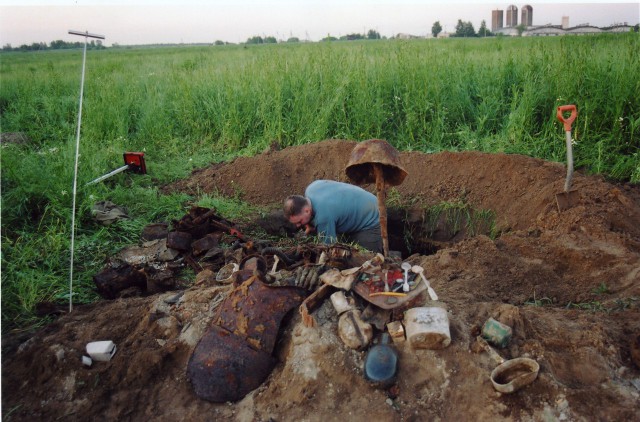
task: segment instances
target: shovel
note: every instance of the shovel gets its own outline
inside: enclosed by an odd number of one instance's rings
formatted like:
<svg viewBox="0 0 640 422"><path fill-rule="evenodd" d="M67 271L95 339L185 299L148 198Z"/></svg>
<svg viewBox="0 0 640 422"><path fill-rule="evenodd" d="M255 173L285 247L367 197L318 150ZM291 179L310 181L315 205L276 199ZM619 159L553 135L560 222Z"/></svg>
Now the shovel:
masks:
<svg viewBox="0 0 640 422"><path fill-rule="evenodd" d="M576 105L565 105L557 107L557 117L564 125L566 136L567 162L567 173L563 192L556 193L556 200L559 212L561 212L574 206L579 202L579 192L576 190L571 190L571 185L573 173L573 165L572 138L571 133L572 125L577 116ZM571 113L569 117L565 119L564 112L569 112Z"/></svg>
<svg viewBox="0 0 640 422"><path fill-rule="evenodd" d="M147 174L146 167L144 156L144 152L125 152L123 155L125 165L93 180L86 185L94 184L99 182L124 171L129 170L135 173L140 174Z"/></svg>

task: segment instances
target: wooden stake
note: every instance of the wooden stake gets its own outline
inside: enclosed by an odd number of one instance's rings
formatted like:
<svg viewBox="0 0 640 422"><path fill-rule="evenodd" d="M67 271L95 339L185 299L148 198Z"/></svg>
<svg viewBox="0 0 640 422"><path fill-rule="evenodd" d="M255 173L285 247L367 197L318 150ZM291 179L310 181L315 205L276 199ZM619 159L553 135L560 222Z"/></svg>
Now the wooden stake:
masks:
<svg viewBox="0 0 640 422"><path fill-rule="evenodd" d="M381 164L374 163L373 166L376 182L376 187L378 204L380 224L381 234L383 242L383 255L388 258L389 252L387 224L387 214L385 200L386 202L386 183L384 179L384 170Z"/></svg>

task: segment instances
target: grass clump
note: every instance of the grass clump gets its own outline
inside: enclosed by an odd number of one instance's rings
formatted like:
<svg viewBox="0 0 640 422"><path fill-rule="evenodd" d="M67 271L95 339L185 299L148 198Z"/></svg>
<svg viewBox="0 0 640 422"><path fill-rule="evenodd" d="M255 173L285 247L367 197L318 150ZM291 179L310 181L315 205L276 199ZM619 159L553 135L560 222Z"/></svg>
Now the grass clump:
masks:
<svg viewBox="0 0 640 422"><path fill-rule="evenodd" d="M446 234L444 235L452 238L462 232L469 236L474 236L482 234L495 238L496 234L496 216L494 211L490 210L476 210L469 204L463 201L458 201L454 202L442 202L424 209L422 219L426 237L433 237L438 230Z"/></svg>
<svg viewBox="0 0 640 422"><path fill-rule="evenodd" d="M426 250L433 249L438 242L449 242L459 240L463 237L472 237L484 234L494 240L499 235L496 220L496 213L492 210L476 209L463 200L450 202L446 201L431 205L421 204L421 199L414 198L402 205L396 205L396 207L406 210L405 217L403 221L403 237L407 250L411 252L422 247ZM396 198L392 195L392 201L396 202Z"/></svg>

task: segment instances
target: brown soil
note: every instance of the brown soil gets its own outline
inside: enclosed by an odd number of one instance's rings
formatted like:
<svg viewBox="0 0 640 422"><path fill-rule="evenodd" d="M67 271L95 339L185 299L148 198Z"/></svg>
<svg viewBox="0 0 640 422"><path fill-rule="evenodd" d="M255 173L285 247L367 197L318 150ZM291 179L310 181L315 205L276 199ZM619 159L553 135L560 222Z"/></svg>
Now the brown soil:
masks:
<svg viewBox="0 0 640 422"><path fill-rule="evenodd" d="M2 366L2 412L4 420L237 420L241 421L292 420L639 420L640 398L640 191L639 186L611 184L601 178L576 174L573 185L581 194L580 204L559 214L554 195L563 189L564 165L521 156L470 152L428 154L409 152L400 155L409 175L390 197L400 203L432 205L447 201L464 201L476 209L494 210L501 235L494 239L480 234L440 244L434 254L404 257L421 266L448 311L452 343L443 350L415 350L406 343L398 346L400 366L396 388L389 390L374 389L361 375L365 352L348 349L337 335L337 316L328 299L314 314L318 324L313 328L304 327L297 313L287 320L276 351L280 362L262 385L237 403L215 404L198 399L186 378L186 362L212 316L211 304L224 291L224 287L191 287L176 305L166 303L175 293L110 301L82 307L50 324L16 349L4 352ZM309 182L321 178L347 181L344 169L355 142L330 140L209 166L164 189L191 192L215 192L276 209L287 194L302 193ZM491 316L513 327L513 339L506 349L497 349L504 358L529 357L540 363L539 377L514 395L495 392L488 375L497 364L473 344L481 326ZM119 348L111 362L96 362L90 369L79 362L87 342L112 339Z"/></svg>

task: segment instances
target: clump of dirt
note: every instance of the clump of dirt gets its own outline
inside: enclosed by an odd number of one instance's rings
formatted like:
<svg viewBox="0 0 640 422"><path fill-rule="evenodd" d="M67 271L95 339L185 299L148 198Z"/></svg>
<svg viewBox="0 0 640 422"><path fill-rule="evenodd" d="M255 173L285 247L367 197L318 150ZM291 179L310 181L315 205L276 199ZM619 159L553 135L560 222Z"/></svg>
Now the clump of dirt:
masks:
<svg viewBox="0 0 640 422"><path fill-rule="evenodd" d="M640 191L635 185L614 185L599 177L575 174L574 186L580 193L579 205L558 213L554 195L563 190L564 165L521 156L470 152L427 154L405 151L400 158L409 175L394 194L404 203L436 204L446 201L463 201L476 208L494 211L500 232L494 239L482 234L441 245L433 254L405 257L408 262L421 265L450 318L451 344L443 350L415 350L406 343L397 346L400 362L397 385L391 390L374 389L363 377L362 368L365 352L346 348L337 334L338 317L328 300L313 314L318 325L307 328L296 313L283 326L276 352L280 362L267 380L237 403L215 404L198 399L186 378L186 366L191 353L213 315L212 308L228 287L190 287L178 300L173 292L142 298L121 299L80 307L52 323L13 351L3 354L3 420L59 419L178 420L407 420L635 420L640 403ZM304 192L305 185L318 178L348 181L344 170L355 141L330 140L223 162L195 172L189 178L164 188L168 191L215 192L276 209L287 195ZM534 382L512 395L495 392L488 376L496 363L473 345L482 325L490 316L514 328L510 346L497 350L504 358L529 357L540 363L540 374ZM113 360L84 367L80 360L88 341L112 339L119 348Z"/></svg>

